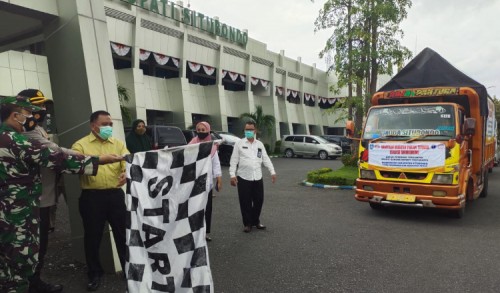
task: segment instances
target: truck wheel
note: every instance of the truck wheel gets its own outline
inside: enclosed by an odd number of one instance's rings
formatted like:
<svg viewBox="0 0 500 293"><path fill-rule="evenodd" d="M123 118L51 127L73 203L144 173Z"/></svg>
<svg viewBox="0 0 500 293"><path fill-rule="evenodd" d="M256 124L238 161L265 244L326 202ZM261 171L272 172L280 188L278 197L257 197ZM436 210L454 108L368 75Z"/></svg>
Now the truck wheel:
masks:
<svg viewBox="0 0 500 293"><path fill-rule="evenodd" d="M482 193L481 191L480 197L484 198L487 197L488 193L488 176L485 172L484 176L483 187Z"/></svg>
<svg viewBox="0 0 500 293"><path fill-rule="evenodd" d="M323 160L328 159L328 155L327 152L322 150L322 151L319 152L318 155L321 160Z"/></svg>
<svg viewBox="0 0 500 293"><path fill-rule="evenodd" d="M382 205L377 203L369 202L370 207L374 210L379 210L383 209L383 206Z"/></svg>
<svg viewBox="0 0 500 293"><path fill-rule="evenodd" d="M286 149L285 152L285 157L290 158L292 158L294 155L294 153L292 149Z"/></svg>

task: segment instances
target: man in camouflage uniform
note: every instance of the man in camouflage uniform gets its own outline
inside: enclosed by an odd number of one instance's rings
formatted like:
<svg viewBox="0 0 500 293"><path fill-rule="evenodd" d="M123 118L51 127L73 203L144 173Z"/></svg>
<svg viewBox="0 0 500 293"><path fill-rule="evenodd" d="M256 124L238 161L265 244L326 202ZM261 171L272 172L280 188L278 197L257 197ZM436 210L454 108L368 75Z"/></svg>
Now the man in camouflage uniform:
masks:
<svg viewBox="0 0 500 293"><path fill-rule="evenodd" d="M4 97L0 102L0 113L2 124L0 128L0 293L27 293L30 278L34 273L38 260L39 241L38 236L38 200L41 194L41 182L39 172L40 166L53 168L61 172L79 174L97 174L98 163L110 163L122 160L120 156L114 155L103 155L99 157L78 155L68 155L62 152L54 152L35 141L28 140L22 133L32 115L31 111L37 111L41 109L33 106L26 97Z"/></svg>

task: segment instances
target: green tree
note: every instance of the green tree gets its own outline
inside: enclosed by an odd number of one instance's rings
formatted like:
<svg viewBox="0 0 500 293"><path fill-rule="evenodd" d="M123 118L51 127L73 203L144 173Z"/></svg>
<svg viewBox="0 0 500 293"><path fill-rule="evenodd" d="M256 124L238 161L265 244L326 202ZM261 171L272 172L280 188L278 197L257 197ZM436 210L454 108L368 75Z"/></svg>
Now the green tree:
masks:
<svg viewBox="0 0 500 293"><path fill-rule="evenodd" d="M132 120L131 114L129 109L124 104L130 100L130 96L128 90L128 89L123 86L118 84L117 87L119 101L121 113L123 118L124 124L124 126L130 125Z"/></svg>
<svg viewBox="0 0 500 293"><path fill-rule="evenodd" d="M411 52L400 44L399 39L403 36L403 32L399 27L400 23L407 15L407 10L411 5L411 0L327 0L320 11L315 23L315 31L333 28L333 34L327 41L325 47L319 54L321 58L333 55L334 62L328 67L328 72L334 72L338 78L338 82L331 90L338 93L339 89L347 87L348 91L346 102L342 103L343 107L347 108L347 118L352 119L355 115L356 135L360 130L364 114L370 105L371 96L375 93L379 74L393 74L393 64L400 65L411 56Z"/></svg>
<svg viewBox="0 0 500 293"><path fill-rule="evenodd" d="M274 116L270 115L264 115L262 106L258 105L257 104L255 112L251 113L244 113L240 115L240 118L243 119L248 118L246 119L251 119L256 122L257 134L259 135L263 135L265 130L265 134L269 134L273 133L273 130L275 126L276 120Z"/></svg>

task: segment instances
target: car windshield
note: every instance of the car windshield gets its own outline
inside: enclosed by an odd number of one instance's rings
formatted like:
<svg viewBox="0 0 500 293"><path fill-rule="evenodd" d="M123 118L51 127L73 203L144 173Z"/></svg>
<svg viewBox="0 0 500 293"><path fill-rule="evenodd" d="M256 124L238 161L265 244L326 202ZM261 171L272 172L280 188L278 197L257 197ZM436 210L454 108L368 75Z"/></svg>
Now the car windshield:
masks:
<svg viewBox="0 0 500 293"><path fill-rule="evenodd" d="M156 129L158 137L158 143L163 144L170 144L175 143L180 144L184 144L184 142L185 138L183 134L180 130L176 128L164 127L158 127Z"/></svg>
<svg viewBox="0 0 500 293"><path fill-rule="evenodd" d="M327 140L321 137L314 137L318 142L323 143L332 143Z"/></svg>
<svg viewBox="0 0 500 293"><path fill-rule="evenodd" d="M454 108L450 105L407 105L401 106L378 108L372 108L368 114L363 135L363 139L390 138L396 140L406 140L410 138L421 137L429 140L454 138L456 134L455 119Z"/></svg>

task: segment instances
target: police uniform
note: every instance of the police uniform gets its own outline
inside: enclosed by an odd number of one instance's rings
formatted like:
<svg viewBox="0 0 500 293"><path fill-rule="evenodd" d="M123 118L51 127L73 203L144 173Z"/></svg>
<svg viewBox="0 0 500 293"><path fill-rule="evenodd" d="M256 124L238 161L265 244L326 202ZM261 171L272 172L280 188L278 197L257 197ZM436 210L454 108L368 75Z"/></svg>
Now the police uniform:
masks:
<svg viewBox="0 0 500 293"><path fill-rule="evenodd" d="M9 292L23 293L28 290L29 278L34 274L38 261L39 240L38 229L38 200L41 194L41 181L39 173L39 167L48 167L64 173L97 174L99 158L95 157L79 155L68 155L61 152L54 152L11 128L6 122L0 126L0 293ZM26 97L6 97L0 101L0 105L11 104L34 111L41 109L32 105Z"/></svg>

